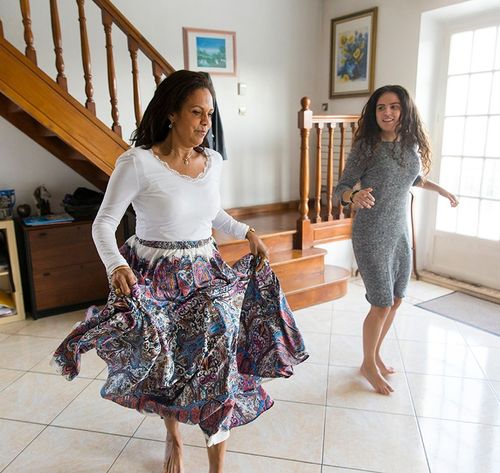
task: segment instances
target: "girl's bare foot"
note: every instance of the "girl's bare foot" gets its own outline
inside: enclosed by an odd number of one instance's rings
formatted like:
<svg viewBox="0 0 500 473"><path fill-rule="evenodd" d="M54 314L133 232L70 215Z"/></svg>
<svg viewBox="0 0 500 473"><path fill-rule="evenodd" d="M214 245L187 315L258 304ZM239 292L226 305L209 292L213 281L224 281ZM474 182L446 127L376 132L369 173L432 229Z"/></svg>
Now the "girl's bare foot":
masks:
<svg viewBox="0 0 500 473"><path fill-rule="evenodd" d="M380 373L376 366L377 365L370 366L364 363L360 368L361 373L368 381L373 387L376 392L384 395L388 395L393 392L393 388L387 382Z"/></svg>
<svg viewBox="0 0 500 473"><path fill-rule="evenodd" d="M182 442L176 439L174 439L167 433L165 456L165 460L163 468L163 473L184 473L183 464L183 453Z"/></svg>
<svg viewBox="0 0 500 473"><path fill-rule="evenodd" d="M390 375L395 373L397 371L391 366L386 366L385 364L380 357L376 357L376 364L381 375L385 377L385 376Z"/></svg>

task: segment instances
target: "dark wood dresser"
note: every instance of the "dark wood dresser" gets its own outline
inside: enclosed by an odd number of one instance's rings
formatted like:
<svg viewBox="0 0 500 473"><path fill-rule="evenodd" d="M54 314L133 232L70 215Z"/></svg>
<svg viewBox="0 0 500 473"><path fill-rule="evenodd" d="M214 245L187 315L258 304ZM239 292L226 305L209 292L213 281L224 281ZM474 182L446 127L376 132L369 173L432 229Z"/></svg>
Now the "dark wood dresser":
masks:
<svg viewBox="0 0 500 473"><path fill-rule="evenodd" d="M96 251L91 234L92 221L78 221L74 222L37 226L21 225L23 235L27 268L26 272L29 298L27 305L35 319L44 316L79 308L93 302L101 302L106 299L108 292L108 282L105 269ZM116 236L120 244L124 242L123 232L120 226Z"/></svg>

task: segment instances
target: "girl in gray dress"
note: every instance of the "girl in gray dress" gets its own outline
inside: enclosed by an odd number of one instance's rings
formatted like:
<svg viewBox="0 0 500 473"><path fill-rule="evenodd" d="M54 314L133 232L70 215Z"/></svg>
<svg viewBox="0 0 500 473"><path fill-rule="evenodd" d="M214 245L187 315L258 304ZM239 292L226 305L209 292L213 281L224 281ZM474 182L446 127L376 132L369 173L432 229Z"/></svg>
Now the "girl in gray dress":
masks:
<svg viewBox="0 0 500 473"><path fill-rule="evenodd" d="M437 192L450 201L451 206L455 207L459 202L454 195L424 177L430 169L430 146L416 108L407 91L399 85L387 85L376 90L363 109L353 141L353 146L344 171L335 190L336 199L341 201L343 205L351 204L357 210L352 229L352 243L358 267L366 288L366 297L371 306L363 325L363 349L364 355L361 372L379 394L389 394L394 390L385 378L394 372L393 368L385 365L380 356L381 345L393 321L396 311L405 295L411 272L411 258L407 219L407 207L409 191L412 185Z"/></svg>

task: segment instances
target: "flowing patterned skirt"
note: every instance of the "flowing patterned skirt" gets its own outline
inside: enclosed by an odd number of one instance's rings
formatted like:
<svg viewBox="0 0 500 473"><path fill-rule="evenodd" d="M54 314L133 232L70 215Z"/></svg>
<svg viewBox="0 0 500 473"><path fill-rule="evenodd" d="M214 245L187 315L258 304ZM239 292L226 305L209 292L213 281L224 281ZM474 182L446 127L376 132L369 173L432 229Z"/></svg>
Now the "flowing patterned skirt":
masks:
<svg viewBox="0 0 500 473"><path fill-rule="evenodd" d="M198 424L205 434L208 447L226 439L230 429L250 422L273 405L273 401L261 385L261 377L290 377L294 367L307 358L303 340L276 277L268 264L257 272L255 258L249 253L230 267L223 261L212 238L199 241L167 242L141 240L133 235L120 250L139 280L129 296L118 297L112 288L106 304L101 310L94 306L88 309L85 320L78 324L54 352L53 364L69 381L79 374L80 355L94 348L108 366L108 377L101 391L102 397L144 413L173 417L183 423Z"/></svg>

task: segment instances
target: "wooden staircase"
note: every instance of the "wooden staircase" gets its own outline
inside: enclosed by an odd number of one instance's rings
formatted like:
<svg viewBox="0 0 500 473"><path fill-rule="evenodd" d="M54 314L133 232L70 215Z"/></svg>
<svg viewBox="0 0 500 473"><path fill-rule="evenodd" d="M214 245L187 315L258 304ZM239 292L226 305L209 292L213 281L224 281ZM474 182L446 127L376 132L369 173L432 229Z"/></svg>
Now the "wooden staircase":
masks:
<svg viewBox="0 0 500 473"><path fill-rule="evenodd" d="M116 27L126 36L131 63L136 124L141 120L141 110L137 53L140 52L152 62L151 78L157 84L174 70L118 10L107 0L92 0L102 12L102 21L106 43L110 115L114 121L109 127L95 116L89 42L87 35L84 0L77 0L86 100L83 105L67 92L57 0L46 0L50 9L57 77L52 79L37 66L35 44L31 28L29 0L19 0L26 45L25 51L17 50L4 36L0 20L0 115L98 188L104 191L117 157L130 146L122 139L116 94L116 82L111 28ZM346 122L352 127L353 117L314 117L303 99L303 108L299 114L299 126L302 138L301 163L300 214L298 202L232 210L233 216L255 227L270 249L270 263L278 276L292 308L297 309L342 297L346 293L349 271L324 265L326 250L314 248L314 244L350 238L351 219L332 206L333 174L333 139L328 146L327 214L321 219L321 189L326 187L321 179L321 164L316 175L317 191L312 201L313 212L309 212L309 130L315 127L319 135L316 164L321 163L321 129L328 127L331 137L336 126L340 127L342 139L339 150L343 160ZM222 235L216 235L223 257L230 262L248 252L248 242L231 240ZM339 163L339 174L344 164L342 159Z"/></svg>
<svg viewBox="0 0 500 473"><path fill-rule="evenodd" d="M324 258L328 251L318 248L311 248L304 250L293 249L293 239L295 231L264 235L263 240L271 250L270 257L270 264L279 279L288 301L292 309L300 309L339 298L346 294L350 272L342 268L325 265ZM231 262L248 252L248 243L244 241L235 241L220 245L220 252L226 261Z"/></svg>

